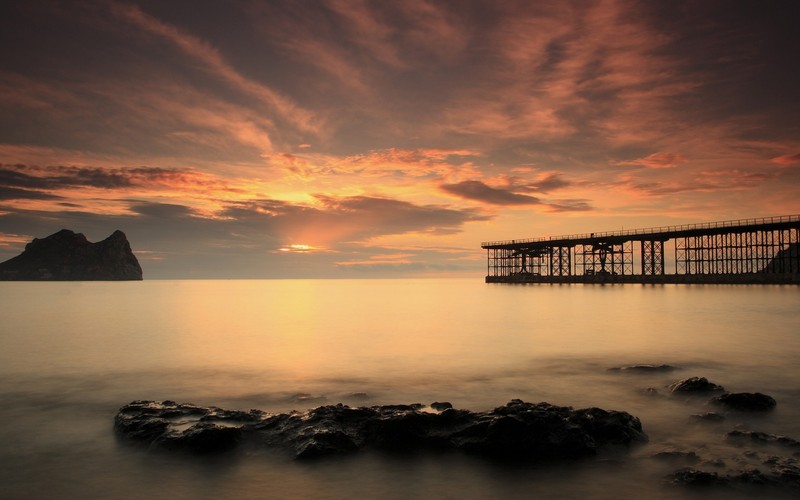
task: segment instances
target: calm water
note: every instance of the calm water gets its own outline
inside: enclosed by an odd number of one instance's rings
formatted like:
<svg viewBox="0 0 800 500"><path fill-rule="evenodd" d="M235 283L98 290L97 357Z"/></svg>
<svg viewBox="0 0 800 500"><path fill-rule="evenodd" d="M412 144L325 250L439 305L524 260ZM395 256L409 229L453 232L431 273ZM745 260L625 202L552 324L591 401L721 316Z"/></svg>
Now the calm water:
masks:
<svg viewBox="0 0 800 500"><path fill-rule="evenodd" d="M708 497L709 491L693 492L665 483L664 476L681 465L661 463L649 456L665 449L695 451L703 458L722 458L732 469L744 464L741 449L724 442L723 434L737 426L800 438L800 288L775 286L687 286L487 285L478 280L149 281L128 283L0 283L0 498L500 498L652 497L657 498ZM250 452L224 457L191 457L149 452L116 440L111 426L118 407L135 399L167 399L233 408L285 411L341 402L356 405L448 401L461 408L488 410L514 398L564 405L624 410L640 417L651 442L623 455L563 464L510 467L493 465L465 456L397 457L368 453L345 459L299 464L278 453ZM732 415L720 424L693 423L688 415L709 410L701 399L670 397L663 386L688 376L704 376L734 392L766 392L778 400L778 409L766 416ZM635 374L606 371L610 367L642 363L673 364L683 368L673 373ZM646 395L647 387L659 388L659 396Z"/></svg>

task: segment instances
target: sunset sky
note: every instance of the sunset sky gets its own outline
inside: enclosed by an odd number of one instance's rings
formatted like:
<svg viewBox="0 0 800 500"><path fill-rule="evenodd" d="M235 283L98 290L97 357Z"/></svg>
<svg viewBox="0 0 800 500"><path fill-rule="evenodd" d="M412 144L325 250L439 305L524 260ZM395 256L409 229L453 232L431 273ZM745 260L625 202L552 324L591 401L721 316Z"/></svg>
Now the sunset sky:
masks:
<svg viewBox="0 0 800 500"><path fill-rule="evenodd" d="M8 0L0 3L0 262L20 253L28 241L68 227L97 242L119 228L127 234L148 278L233 278L482 275L485 269L483 241L800 213L800 1L386 1L332 0L304 1L90 0L77 2Z"/></svg>

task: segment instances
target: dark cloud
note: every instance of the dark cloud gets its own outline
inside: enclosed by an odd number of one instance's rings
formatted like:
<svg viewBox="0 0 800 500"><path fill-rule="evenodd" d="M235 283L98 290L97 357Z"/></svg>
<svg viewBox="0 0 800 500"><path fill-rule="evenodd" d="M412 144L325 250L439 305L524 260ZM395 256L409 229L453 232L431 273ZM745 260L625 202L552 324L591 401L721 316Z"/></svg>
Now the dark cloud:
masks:
<svg viewBox="0 0 800 500"><path fill-rule="evenodd" d="M190 217L198 214L191 208L186 206L175 204L147 203L140 203L131 206L130 209L133 212L144 216L161 219L165 218L169 219Z"/></svg>
<svg viewBox="0 0 800 500"><path fill-rule="evenodd" d="M594 209L587 200L560 200L557 202L551 203L547 205L549 211L554 212L588 211Z"/></svg>
<svg viewBox="0 0 800 500"><path fill-rule="evenodd" d="M496 205L534 205L542 203L538 198L531 196L514 193L508 190L491 187L479 181L464 181L456 184L446 184L439 186L442 190L459 197L491 204Z"/></svg>
<svg viewBox="0 0 800 500"><path fill-rule="evenodd" d="M43 192L25 189L21 189L0 184L0 200L15 200L30 199L49 200L60 199L60 197Z"/></svg>
<svg viewBox="0 0 800 500"><path fill-rule="evenodd" d="M43 167L31 165L13 164L0 164L0 186L7 186L28 189L36 189L49 190L70 187L90 187L106 189L115 189L126 188L150 182L171 182L184 181L190 173L179 170L170 170L156 167L116 168L61 166L51 166Z"/></svg>
<svg viewBox="0 0 800 500"><path fill-rule="evenodd" d="M545 193L567 187L573 184L573 183L563 178L562 174L556 173L550 173L532 182L514 177L510 178L509 183L510 189L514 191Z"/></svg>
<svg viewBox="0 0 800 500"><path fill-rule="evenodd" d="M532 184L532 186L536 191L544 193L570 186L572 183L566 180L559 174L550 174Z"/></svg>
<svg viewBox="0 0 800 500"><path fill-rule="evenodd" d="M367 235L396 234L414 231L442 234L457 232L464 222L488 220L487 216L480 214L473 210L457 210L435 205L417 205L396 199L360 196L341 198L318 196L316 197L325 204L326 212L332 213L335 217L344 219L348 225L360 226Z"/></svg>

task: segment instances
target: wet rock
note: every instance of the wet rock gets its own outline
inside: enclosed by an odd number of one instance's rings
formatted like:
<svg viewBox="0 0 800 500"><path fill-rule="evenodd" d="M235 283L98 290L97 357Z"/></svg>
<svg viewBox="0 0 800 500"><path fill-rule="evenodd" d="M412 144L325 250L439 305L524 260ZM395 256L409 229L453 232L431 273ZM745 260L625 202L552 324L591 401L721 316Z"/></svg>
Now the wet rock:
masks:
<svg viewBox="0 0 800 500"><path fill-rule="evenodd" d="M667 477L672 483L689 486L717 486L746 487L748 492L761 491L766 495L775 491L794 493L800 489L800 469L797 464L785 459L779 459L773 463L764 462L771 468L766 473L755 467L748 467L743 470L735 471L724 474L711 471L698 470L692 467L685 467L677 470ZM753 487L760 488L752 491Z"/></svg>
<svg viewBox="0 0 800 500"><path fill-rule="evenodd" d="M323 430L316 433L299 443L296 449L296 457L300 459L314 459L331 455L358 451L358 446L349 435L343 432L335 430Z"/></svg>
<svg viewBox="0 0 800 500"><path fill-rule="evenodd" d="M452 404L448 402L435 402L430 405L432 409L433 409L437 411L443 411L447 409L453 408Z"/></svg>
<svg viewBox="0 0 800 500"><path fill-rule="evenodd" d="M800 488L800 466L795 458L778 457L771 457L763 462L769 466L772 474L775 478L783 484L797 488Z"/></svg>
<svg viewBox="0 0 800 500"><path fill-rule="evenodd" d="M418 405L392 405L354 408L342 404L323 406L306 411L275 415L255 410L246 412L168 402L136 401L121 408L115 419L116 431L134 441L149 443L155 447L202 452L225 451L244 441L267 447L290 449L298 459L307 459L351 453L368 447L396 452L430 450L458 450L496 459L536 461L558 458L574 458L594 455L601 446L612 445L628 446L647 439L639 420L627 413L593 408L575 410L543 403L533 404L513 399L508 404L486 412L474 412L446 407L438 413L421 411Z"/></svg>
<svg viewBox="0 0 800 500"><path fill-rule="evenodd" d="M720 392L724 391L723 387L708 381L705 377L691 377L671 384L668 388L674 393L697 393Z"/></svg>
<svg viewBox="0 0 800 500"><path fill-rule="evenodd" d="M609 371L616 371L636 373L671 372L680 368L671 365L663 364L658 365L648 364L638 364L636 365L610 368Z"/></svg>
<svg viewBox="0 0 800 500"><path fill-rule="evenodd" d="M800 442L790 437L776 435L762 432L735 430L726 434L726 439L730 441L747 441L765 444L774 444L795 450L800 450Z"/></svg>
<svg viewBox="0 0 800 500"><path fill-rule="evenodd" d="M727 484L729 481L727 477L721 475L716 472L712 472L699 470L692 467L685 467L677 470L667 477L672 483L693 486L706 486Z"/></svg>
<svg viewBox="0 0 800 500"><path fill-rule="evenodd" d="M763 485L771 481L767 476L758 469L748 469L728 476L730 480L737 483Z"/></svg>
<svg viewBox="0 0 800 500"><path fill-rule="evenodd" d="M156 402L138 400L120 409L115 418L115 427L119 434L131 440L149 443L156 448L181 449L196 453L217 452L234 448L241 438L241 424L247 422L256 422L262 420L265 414L257 410L247 412L225 410L214 407L205 408L190 404L179 404L172 401Z"/></svg>
<svg viewBox="0 0 800 500"><path fill-rule="evenodd" d="M760 393L726 393L710 400L711 403L723 405L734 410L745 411L768 411L774 409L776 403L775 399L770 396Z"/></svg>
<svg viewBox="0 0 800 500"><path fill-rule="evenodd" d="M699 470L692 467L686 467L676 471L669 476L673 483L694 486L713 486L743 484L748 484L765 485L773 479L767 476L757 469L749 469L728 474L720 474L716 472Z"/></svg>
<svg viewBox="0 0 800 500"><path fill-rule="evenodd" d="M242 428L219 425L207 422L200 422L181 432L166 432L154 440L153 444L157 447L172 449L180 449L195 453L212 453L225 451L235 448L241 438Z"/></svg>

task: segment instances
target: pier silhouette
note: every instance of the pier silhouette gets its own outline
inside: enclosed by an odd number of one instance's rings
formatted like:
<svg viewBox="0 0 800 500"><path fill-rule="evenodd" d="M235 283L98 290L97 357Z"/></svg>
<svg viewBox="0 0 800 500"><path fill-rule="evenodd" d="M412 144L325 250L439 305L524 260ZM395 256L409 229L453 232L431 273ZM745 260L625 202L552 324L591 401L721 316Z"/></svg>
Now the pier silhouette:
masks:
<svg viewBox="0 0 800 500"><path fill-rule="evenodd" d="M481 246L488 251L486 283L707 283L800 284L800 214L762 218L737 220L527 239L485 242Z"/></svg>

